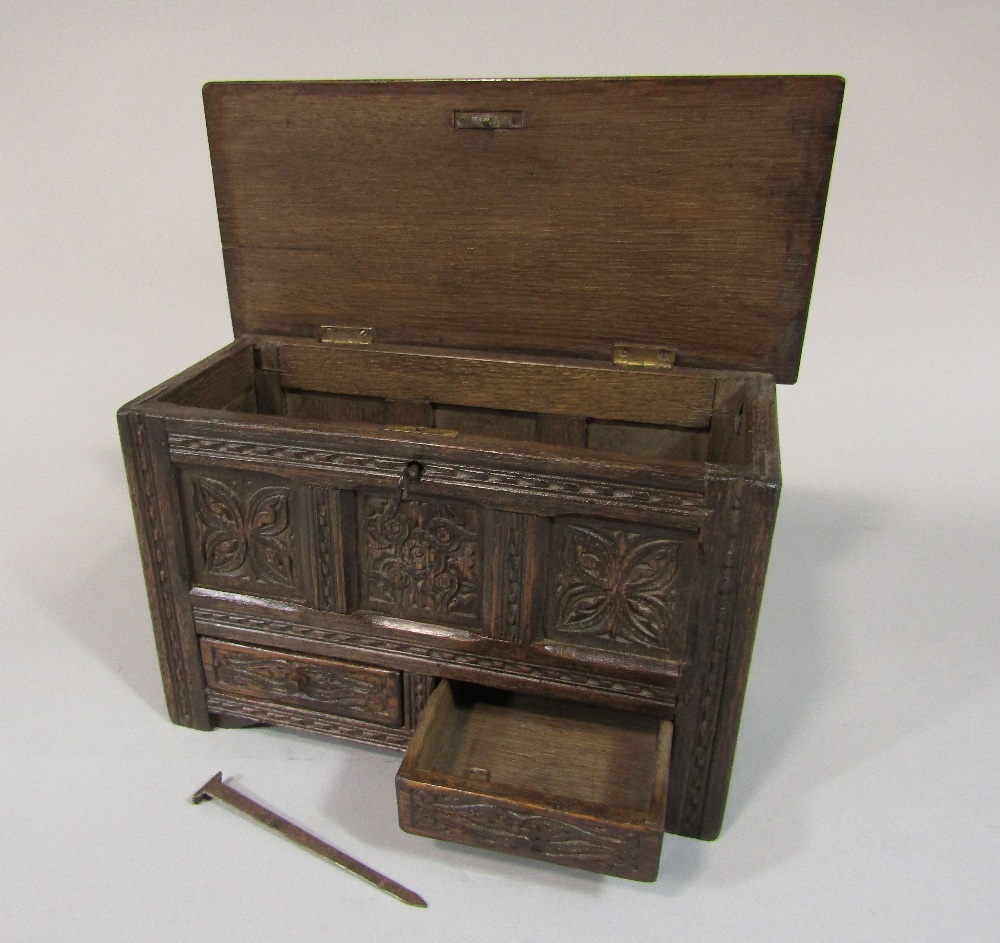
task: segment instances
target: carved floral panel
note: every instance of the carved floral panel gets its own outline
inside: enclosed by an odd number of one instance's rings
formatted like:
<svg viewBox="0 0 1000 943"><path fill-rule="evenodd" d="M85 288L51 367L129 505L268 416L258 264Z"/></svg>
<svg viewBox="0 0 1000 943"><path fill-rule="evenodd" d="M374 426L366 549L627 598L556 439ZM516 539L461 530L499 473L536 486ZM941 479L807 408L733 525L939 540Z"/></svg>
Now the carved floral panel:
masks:
<svg viewBox="0 0 1000 943"><path fill-rule="evenodd" d="M399 500L396 495L368 495L361 504L361 532L362 606L390 614L425 619L475 624L480 620L482 589L480 512L473 506L458 502L435 500Z"/></svg>
<svg viewBox="0 0 1000 943"><path fill-rule="evenodd" d="M294 490L263 477L249 476L240 478L213 474L192 474L187 479L189 541L197 580L241 591L258 592L285 597L299 598L302 594L295 528Z"/></svg>
<svg viewBox="0 0 1000 943"><path fill-rule="evenodd" d="M598 642L606 645L663 650L672 655L682 655L683 629L677 614L680 585L678 574L681 563L682 541L651 532L634 530L625 525L561 522L555 526L548 633L583 642Z"/></svg>

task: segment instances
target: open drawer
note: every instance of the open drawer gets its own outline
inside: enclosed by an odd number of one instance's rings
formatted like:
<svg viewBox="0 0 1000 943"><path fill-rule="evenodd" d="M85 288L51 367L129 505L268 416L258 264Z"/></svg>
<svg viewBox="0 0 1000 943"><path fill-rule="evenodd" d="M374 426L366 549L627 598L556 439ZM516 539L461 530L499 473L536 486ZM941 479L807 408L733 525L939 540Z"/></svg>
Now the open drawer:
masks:
<svg viewBox="0 0 1000 943"><path fill-rule="evenodd" d="M653 881L657 876L662 839L673 726L671 722L539 697L503 692L481 686L442 682L432 695L396 778L400 828L415 834L481 847L635 880Z"/></svg>

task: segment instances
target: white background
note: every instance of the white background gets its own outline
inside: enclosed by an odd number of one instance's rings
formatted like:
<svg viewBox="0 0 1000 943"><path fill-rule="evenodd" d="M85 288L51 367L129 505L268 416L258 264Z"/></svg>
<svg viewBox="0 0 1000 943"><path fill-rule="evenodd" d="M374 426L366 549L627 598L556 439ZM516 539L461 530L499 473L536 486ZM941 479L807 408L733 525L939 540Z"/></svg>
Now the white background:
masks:
<svg viewBox="0 0 1000 943"><path fill-rule="evenodd" d="M0 6L0 304L3 380L0 587L0 939L13 941L540 940L994 941L1000 938L997 868L1000 851L998 488L998 190L1000 5L984 2L548 2L6 3ZM394 754L276 730L197 732L170 725L164 710L114 419L115 407L224 344L231 335L200 94L206 79L758 73L843 73L847 91L800 382L779 393L785 484L724 833L712 844L666 836L659 882L648 887L405 836L395 825ZM427 896L429 911L410 910L217 806L191 806L185 798L219 768L262 799Z"/></svg>

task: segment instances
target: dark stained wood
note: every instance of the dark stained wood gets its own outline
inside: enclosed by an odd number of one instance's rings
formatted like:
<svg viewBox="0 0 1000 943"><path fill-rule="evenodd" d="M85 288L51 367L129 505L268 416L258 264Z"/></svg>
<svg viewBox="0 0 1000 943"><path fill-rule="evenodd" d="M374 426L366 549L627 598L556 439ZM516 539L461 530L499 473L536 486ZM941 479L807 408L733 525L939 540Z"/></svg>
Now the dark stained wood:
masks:
<svg viewBox="0 0 1000 943"><path fill-rule="evenodd" d="M291 418L341 423L362 423L381 424L387 421L386 403L380 399L371 397L347 395L331 395L305 390L285 391L285 410L260 410L275 415L284 415Z"/></svg>
<svg viewBox="0 0 1000 943"><path fill-rule="evenodd" d="M130 405L119 410L118 420L156 644L168 713L175 723L201 729L212 729L204 697L204 679L201 673L192 613L186 592L189 579L184 542L180 534L181 513L178 495L172 487L165 429L162 420L141 413Z"/></svg>
<svg viewBox="0 0 1000 943"><path fill-rule="evenodd" d="M537 432L537 417L535 413L472 407L438 405L433 410L433 427L443 430L453 430L460 433L493 438L520 441L535 441Z"/></svg>
<svg viewBox="0 0 1000 943"><path fill-rule="evenodd" d="M263 413L277 415L285 415L287 411L281 379L278 357L279 353L277 345L266 343L255 344L254 354L256 367L255 382L256 399L258 410Z"/></svg>
<svg viewBox="0 0 1000 943"><path fill-rule="evenodd" d="M507 639L481 638L460 629L440 627L364 613L348 615L315 612L304 607L280 606L199 589L192 592L196 630L200 635L267 648L345 660L437 677L480 682L502 689L570 699L585 703L654 716L671 716L675 704L679 672L679 664L661 659L653 668L644 660L618 659L598 649L590 649L588 659L549 651L547 645L506 644Z"/></svg>
<svg viewBox="0 0 1000 943"><path fill-rule="evenodd" d="M210 639L201 639L201 653L207 681L210 688L239 696L258 698L392 726L403 726L401 675L397 672L335 660L309 657Z"/></svg>
<svg viewBox="0 0 1000 943"><path fill-rule="evenodd" d="M574 417L539 414L537 422L537 439L542 442L578 447L586 445L587 431L587 420L583 417Z"/></svg>
<svg viewBox="0 0 1000 943"><path fill-rule="evenodd" d="M432 404L427 401L414 401L410 399L402 399L400 400L390 400L385 403L384 421L388 424L421 427L429 427L435 425L435 416Z"/></svg>
<svg viewBox="0 0 1000 943"><path fill-rule="evenodd" d="M598 506L613 509L615 517L668 522L691 528L702 523L706 467L699 463L649 461L583 449L531 443L510 443L499 440L468 440L398 433L367 427L308 425L272 417L245 417L160 405L170 434L171 459L177 464L281 473L318 484L356 488L359 482L395 490L406 465L416 458L424 465L419 490L436 493L457 489L470 498L485 500L493 507L543 514L569 513Z"/></svg>
<svg viewBox="0 0 1000 943"><path fill-rule="evenodd" d="M705 432L646 424L591 421L588 425L586 443L589 448L631 455L701 462L705 460L708 449L708 437Z"/></svg>
<svg viewBox="0 0 1000 943"><path fill-rule="evenodd" d="M795 381L843 90L843 80L832 76L443 82L222 83L206 85L204 96L235 333L316 336L324 323L373 327L379 342L608 358L616 341L674 347L680 364L769 372L782 382ZM525 120L518 130L455 130L453 113L470 109L521 110Z"/></svg>
<svg viewBox="0 0 1000 943"><path fill-rule="evenodd" d="M232 401L243 394L242 381L245 376L249 388L254 384L253 365L254 339L245 337L237 339L121 407L119 411L120 416L139 411L145 405L155 402L173 403L181 406L187 405L188 401L197 403L199 409L218 408L228 400ZM201 391L217 389L219 393L210 393L203 399ZM230 378L217 385L215 380L208 377ZM206 400L214 405L207 407Z"/></svg>
<svg viewBox="0 0 1000 943"><path fill-rule="evenodd" d="M214 714L246 720L256 724L280 726L336 738L381 746L397 750L405 750L411 738L411 731L396 727L389 727L360 720L289 705L270 700L262 700L231 695L219 691L209 690L206 696L207 708Z"/></svg>
<svg viewBox="0 0 1000 943"><path fill-rule="evenodd" d="M408 831L640 880L655 878L663 830L709 839L721 829L780 486L775 383L795 380L842 89L832 77L209 85L205 94L233 319L239 340L119 410L119 425L170 719L203 730L222 723L275 724L409 751L396 781L400 822ZM610 362L614 343L669 346L677 357L649 355L650 366Z"/></svg>
<svg viewBox="0 0 1000 943"><path fill-rule="evenodd" d="M645 881L654 881L658 870L672 729L672 723L538 698L504 694L480 688L457 688L444 681L433 694L397 776L401 828L412 833L495 849L573 867Z"/></svg>
<svg viewBox="0 0 1000 943"><path fill-rule="evenodd" d="M741 500L741 513L744 517L744 534L739 551L740 555L734 566L739 568L730 577L734 581L730 637L722 672L718 713L704 787L701 819L696 836L709 841L720 834L731 777L741 713L749 672L752 648L763 594L766 570L773 534L780 488L779 483L748 482Z"/></svg>
<svg viewBox="0 0 1000 943"><path fill-rule="evenodd" d="M248 403L260 377L260 371L255 369L255 349L248 344L233 350L230 355L212 359L212 363L174 386L170 394L170 401L178 405L188 405L203 408L230 409Z"/></svg>

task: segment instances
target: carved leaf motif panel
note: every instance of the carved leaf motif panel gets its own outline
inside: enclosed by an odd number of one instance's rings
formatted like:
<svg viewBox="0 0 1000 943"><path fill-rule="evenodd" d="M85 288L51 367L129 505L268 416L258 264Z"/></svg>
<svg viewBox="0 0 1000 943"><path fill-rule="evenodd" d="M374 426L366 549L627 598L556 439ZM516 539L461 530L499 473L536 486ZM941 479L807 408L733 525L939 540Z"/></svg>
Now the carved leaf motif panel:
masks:
<svg viewBox="0 0 1000 943"><path fill-rule="evenodd" d="M684 656L686 605L686 557L683 537L670 533L608 522L571 520L557 522L553 528L547 635L583 644L636 651L673 658Z"/></svg>
<svg viewBox="0 0 1000 943"><path fill-rule="evenodd" d="M481 624L483 589L483 539L482 513L473 505L451 500L400 500L396 495L368 494L359 503L359 557L362 607L392 615L474 626Z"/></svg>
<svg viewBox="0 0 1000 943"><path fill-rule="evenodd" d="M299 497L295 488L269 476L219 474L213 471L187 473L183 480L186 528L195 582L228 590L304 601L305 591L300 529Z"/></svg>

